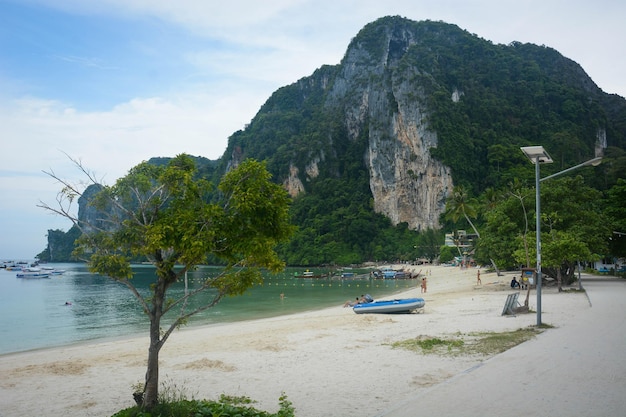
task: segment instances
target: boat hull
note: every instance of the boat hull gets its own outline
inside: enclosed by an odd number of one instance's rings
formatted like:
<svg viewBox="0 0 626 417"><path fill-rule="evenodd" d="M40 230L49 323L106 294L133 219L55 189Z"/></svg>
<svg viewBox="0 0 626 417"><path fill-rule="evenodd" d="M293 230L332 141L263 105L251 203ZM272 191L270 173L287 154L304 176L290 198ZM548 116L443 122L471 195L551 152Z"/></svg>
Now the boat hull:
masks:
<svg viewBox="0 0 626 417"><path fill-rule="evenodd" d="M38 272L20 272L22 273L17 273L16 276L17 278L32 279L36 279L49 278L49 274L48 273Z"/></svg>
<svg viewBox="0 0 626 417"><path fill-rule="evenodd" d="M353 307L353 311L357 314L379 313L380 314L395 314L410 313L413 311L424 307L426 301L422 298L410 298L408 299L399 299L384 301L375 301L370 303L358 304Z"/></svg>

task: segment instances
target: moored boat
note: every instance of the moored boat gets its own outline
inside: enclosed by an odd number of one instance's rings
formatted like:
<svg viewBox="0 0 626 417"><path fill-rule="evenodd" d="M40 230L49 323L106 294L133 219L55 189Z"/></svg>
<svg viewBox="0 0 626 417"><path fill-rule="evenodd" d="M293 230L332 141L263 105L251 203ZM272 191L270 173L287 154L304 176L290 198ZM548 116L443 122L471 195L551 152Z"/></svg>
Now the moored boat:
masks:
<svg viewBox="0 0 626 417"><path fill-rule="evenodd" d="M50 275L61 275L65 273L66 271L67 270L58 269L51 267L41 267L42 270Z"/></svg>
<svg viewBox="0 0 626 417"><path fill-rule="evenodd" d="M402 270L395 270L391 268L382 268L384 269L374 271L373 274L374 278L393 279L409 279L413 278L413 274L409 272Z"/></svg>
<svg viewBox="0 0 626 417"><path fill-rule="evenodd" d="M315 272L308 270L307 270L299 275L296 271L296 273L294 273L294 278L324 278L328 277L328 274L313 273Z"/></svg>
<svg viewBox="0 0 626 417"><path fill-rule="evenodd" d="M49 278L49 273L38 268L23 268L21 272L17 272L16 277L21 278Z"/></svg>
<svg viewBox="0 0 626 417"><path fill-rule="evenodd" d="M367 303L358 304L353 307L353 311L357 314L376 313L389 314L410 313L413 311L424 307L426 301L422 298L409 298L405 299L384 300Z"/></svg>
<svg viewBox="0 0 626 417"><path fill-rule="evenodd" d="M37 272L21 271L23 272L19 272L15 275L19 278L49 278L49 274L44 272Z"/></svg>

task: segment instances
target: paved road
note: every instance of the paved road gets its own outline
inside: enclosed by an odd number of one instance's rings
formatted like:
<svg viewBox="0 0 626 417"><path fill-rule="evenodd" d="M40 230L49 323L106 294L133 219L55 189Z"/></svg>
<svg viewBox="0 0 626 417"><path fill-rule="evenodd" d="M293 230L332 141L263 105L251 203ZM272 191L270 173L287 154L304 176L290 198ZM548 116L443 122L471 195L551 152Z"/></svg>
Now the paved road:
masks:
<svg viewBox="0 0 626 417"><path fill-rule="evenodd" d="M583 277L583 282L592 308L582 313L573 314L572 320L546 332L532 340L494 357L478 366L448 380L378 416L381 417L494 417L525 416L542 417L611 417L626 416L626 280L607 277Z"/></svg>

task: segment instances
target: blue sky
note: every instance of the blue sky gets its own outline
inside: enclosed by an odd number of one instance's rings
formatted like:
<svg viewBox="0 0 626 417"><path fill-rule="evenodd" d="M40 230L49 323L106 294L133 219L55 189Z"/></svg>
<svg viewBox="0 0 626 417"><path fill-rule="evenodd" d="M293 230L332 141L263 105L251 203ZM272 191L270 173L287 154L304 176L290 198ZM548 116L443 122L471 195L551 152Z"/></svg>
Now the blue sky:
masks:
<svg viewBox="0 0 626 417"><path fill-rule="evenodd" d="M626 38L626 1L499 0L375 0L233 0L226 2L207 0L148 1L144 0L0 0L0 143L3 155L0 169L0 259L29 259L45 248L47 229L68 229L71 224L36 207L40 200L52 204L60 186L41 171L53 170L63 178L77 182L83 178L65 154L79 161L110 185L136 164L153 156L173 156L183 152L215 159L223 155L230 134L246 126L273 91L311 74L318 67L340 61L350 40L368 23L386 15L399 15L415 20L443 20L495 43L530 42L551 47L579 63L602 90L626 97L626 58L623 43Z"/></svg>

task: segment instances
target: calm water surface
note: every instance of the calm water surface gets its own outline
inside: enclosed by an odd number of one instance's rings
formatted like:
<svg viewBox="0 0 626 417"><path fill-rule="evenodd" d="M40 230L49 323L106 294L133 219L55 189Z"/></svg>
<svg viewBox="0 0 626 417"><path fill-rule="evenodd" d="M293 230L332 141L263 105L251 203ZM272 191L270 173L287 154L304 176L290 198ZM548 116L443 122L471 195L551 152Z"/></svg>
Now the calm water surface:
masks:
<svg viewBox="0 0 626 417"><path fill-rule="evenodd" d="M28 279L16 278L16 272L0 269L0 354L71 344L82 341L133 335L146 335L148 331L148 320L127 287L102 276L89 273L84 264L49 264L55 268L67 270L64 274L46 279ZM301 273L304 269L288 269L282 274L265 276L264 284L253 287L242 296L223 299L218 305L193 317L188 325L194 326L277 316L338 305L363 293L369 293L379 298L415 287L415 280L357 280L294 278L295 271ZM137 265L133 268L135 275L133 283L146 294L150 284L154 279L154 267ZM201 279L209 275L216 275L219 270L213 267L204 267L189 275L190 287L198 286ZM184 293L184 284L177 284L169 291L173 297Z"/></svg>

